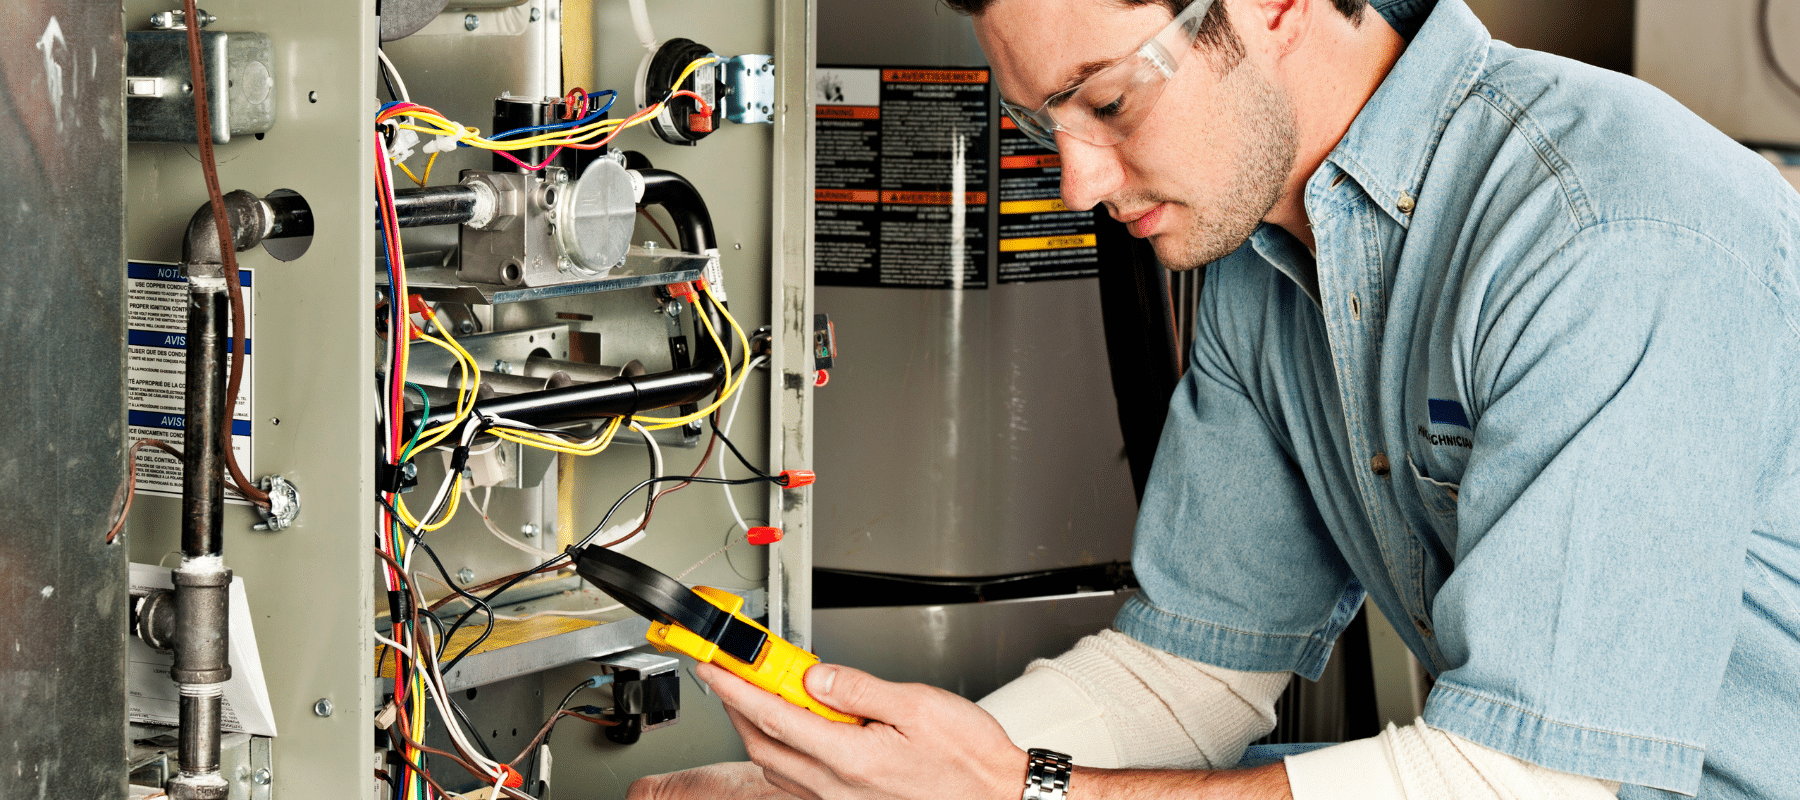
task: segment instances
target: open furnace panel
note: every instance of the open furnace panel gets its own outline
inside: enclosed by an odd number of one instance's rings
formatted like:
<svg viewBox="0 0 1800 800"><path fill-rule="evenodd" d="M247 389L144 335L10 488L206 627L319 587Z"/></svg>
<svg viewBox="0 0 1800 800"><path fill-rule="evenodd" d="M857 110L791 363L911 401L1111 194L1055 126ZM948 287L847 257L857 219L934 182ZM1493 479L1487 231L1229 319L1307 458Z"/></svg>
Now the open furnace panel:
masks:
<svg viewBox="0 0 1800 800"><path fill-rule="evenodd" d="M644 648L644 623L560 567L563 549L608 542L673 575L741 593L780 636L808 642L809 490L759 479L810 466L811 353L809 4L539 0L381 0L328 0L307 4L210 1L201 33L217 173L241 287L232 290L196 143L185 14L137 0L126 3L126 155L129 440L158 439L179 449L208 429L252 488L243 493L224 462L217 505L182 497L191 462L149 446L137 451L138 494L121 539L137 596L127 673L133 705L129 775L133 793L254 798L416 797L427 791L538 797L615 797L636 777L741 754L716 702L700 694L685 663ZM232 677L160 654L140 639L176 647L185 625L227 625ZM235 320L243 321L241 387L229 402ZM198 601L184 606L155 591L171 574ZM747 544L748 527L779 528L780 544ZM694 485L660 498L690 474L744 482ZM215 397L216 421L188 399Z"/></svg>

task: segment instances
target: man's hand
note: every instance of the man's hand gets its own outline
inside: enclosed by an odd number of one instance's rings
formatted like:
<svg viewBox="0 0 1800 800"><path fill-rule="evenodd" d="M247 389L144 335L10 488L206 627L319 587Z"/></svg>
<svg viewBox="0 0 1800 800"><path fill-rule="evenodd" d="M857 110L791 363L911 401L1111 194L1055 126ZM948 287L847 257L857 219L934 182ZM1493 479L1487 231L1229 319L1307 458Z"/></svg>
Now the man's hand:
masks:
<svg viewBox="0 0 1800 800"><path fill-rule="evenodd" d="M750 684L713 665L701 665L696 673L722 700L751 757L771 785L805 800L940 800L947 798L1004 798L1020 794L1026 770L1026 754L1012 744L998 723L975 704L944 691L925 685L888 683L848 667L820 664L804 676L809 693L828 706L870 720L864 727L829 721ZM644 798L674 796L645 793Z"/></svg>
<svg viewBox="0 0 1800 800"><path fill-rule="evenodd" d="M792 795L773 786L765 779L762 768L749 761L717 764L642 778L632 783L625 800L794 800Z"/></svg>

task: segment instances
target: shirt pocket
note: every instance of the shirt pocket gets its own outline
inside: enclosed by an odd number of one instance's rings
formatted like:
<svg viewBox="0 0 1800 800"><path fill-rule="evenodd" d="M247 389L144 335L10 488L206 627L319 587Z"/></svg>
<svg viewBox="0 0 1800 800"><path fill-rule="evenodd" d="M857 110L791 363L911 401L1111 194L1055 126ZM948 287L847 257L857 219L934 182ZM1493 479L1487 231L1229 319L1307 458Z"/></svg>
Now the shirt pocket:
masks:
<svg viewBox="0 0 1800 800"><path fill-rule="evenodd" d="M1457 521L1457 505L1459 497L1459 484L1438 481L1427 475L1408 454L1408 464L1412 472L1421 502L1429 516L1434 529L1441 535L1455 535Z"/></svg>

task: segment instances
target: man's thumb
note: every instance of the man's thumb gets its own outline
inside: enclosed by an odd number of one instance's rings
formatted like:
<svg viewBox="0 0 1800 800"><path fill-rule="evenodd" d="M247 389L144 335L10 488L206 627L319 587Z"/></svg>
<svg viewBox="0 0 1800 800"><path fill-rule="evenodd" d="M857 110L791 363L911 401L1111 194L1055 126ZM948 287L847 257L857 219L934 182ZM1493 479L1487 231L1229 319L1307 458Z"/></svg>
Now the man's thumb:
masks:
<svg viewBox="0 0 1800 800"><path fill-rule="evenodd" d="M887 701L891 684L880 680L867 673L853 668L821 663L813 666L805 673L804 680L808 692L817 700L841 712L874 720L890 721L896 718L898 710Z"/></svg>

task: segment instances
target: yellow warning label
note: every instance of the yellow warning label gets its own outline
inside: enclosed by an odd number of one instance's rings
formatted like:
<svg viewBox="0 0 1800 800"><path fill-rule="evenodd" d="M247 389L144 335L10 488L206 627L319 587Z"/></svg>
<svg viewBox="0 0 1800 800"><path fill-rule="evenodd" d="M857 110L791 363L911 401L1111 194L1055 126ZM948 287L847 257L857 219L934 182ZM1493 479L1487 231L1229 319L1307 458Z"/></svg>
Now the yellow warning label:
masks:
<svg viewBox="0 0 1800 800"><path fill-rule="evenodd" d="M1000 240L999 247L1000 252L1014 252L1092 247L1096 245L1096 236L1092 234L1078 235L1010 239Z"/></svg>
<svg viewBox="0 0 1800 800"><path fill-rule="evenodd" d="M1046 213L1069 211L1060 198L1056 198L1038 200L1008 201L1000 203L1000 214L1004 215Z"/></svg>

